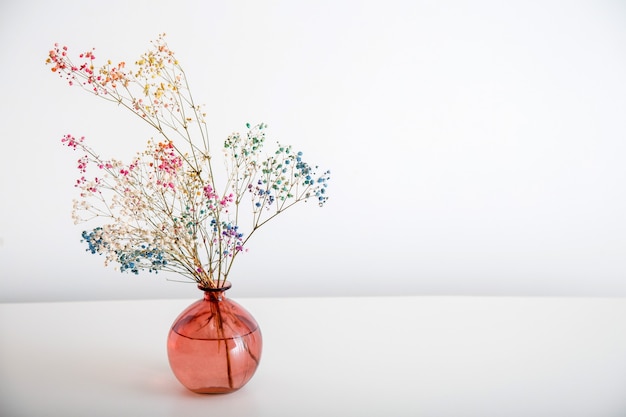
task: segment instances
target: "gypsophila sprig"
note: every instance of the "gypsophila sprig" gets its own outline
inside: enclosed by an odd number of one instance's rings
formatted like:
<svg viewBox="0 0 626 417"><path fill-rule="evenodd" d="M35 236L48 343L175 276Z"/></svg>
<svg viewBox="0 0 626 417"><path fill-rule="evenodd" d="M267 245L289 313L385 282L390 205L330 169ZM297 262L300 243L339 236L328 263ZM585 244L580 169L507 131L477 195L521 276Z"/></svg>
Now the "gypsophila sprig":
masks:
<svg viewBox="0 0 626 417"><path fill-rule="evenodd" d="M75 61L70 58L67 47L55 44L46 61L53 71L72 86L77 86L98 97L112 102L138 116L156 130L158 139L152 139L128 162L100 157L86 142L85 138L66 134L60 139L64 146L81 153L77 160L78 177L74 185L79 189L79 197L74 201L72 215L75 222L97 222L95 228L81 232L88 253L105 255L105 264L117 263L121 272L168 271L180 274L206 288L221 287L226 281L237 255L245 251L250 237L263 225L297 203L313 199L322 207L326 202L329 170L320 174L289 146L277 144L276 150L268 155L264 153L266 124L246 125L247 133L234 133L226 138L222 147L225 159L224 175L215 175L204 109L194 101L184 71L165 41L164 35L160 35L146 52L137 59L132 70L124 61L114 64L110 60L98 67L94 48L78 55ZM217 177L226 179L217 185Z"/></svg>

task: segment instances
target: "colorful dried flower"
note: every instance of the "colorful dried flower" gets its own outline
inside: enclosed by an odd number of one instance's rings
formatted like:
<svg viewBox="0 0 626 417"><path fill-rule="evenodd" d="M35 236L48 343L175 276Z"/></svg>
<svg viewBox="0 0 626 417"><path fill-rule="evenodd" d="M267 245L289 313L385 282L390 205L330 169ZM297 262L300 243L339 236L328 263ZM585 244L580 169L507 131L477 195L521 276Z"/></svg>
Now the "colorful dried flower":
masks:
<svg viewBox="0 0 626 417"><path fill-rule="evenodd" d="M114 64L110 61L98 68L94 49L79 54L77 63L70 59L67 47L55 44L46 61L53 71L72 86L78 86L139 116L157 131L161 141L152 140L128 163L112 159L103 159L86 143L85 138L66 134L60 141L67 147L81 152L77 165L79 176L74 185L81 191L73 206L72 216L75 222L94 221L98 226L81 233L89 253L105 255L105 264L117 263L121 272L168 271L180 274L206 288L221 287L227 279L237 255L245 251L250 237L263 225L297 203L311 199L323 206L328 198L326 193L330 172L316 173L317 169L302 160L302 152L294 152L291 146L279 145L270 156L263 156L266 124L246 125L246 134L233 133L222 143L227 167L223 175L215 175L205 114L192 97L184 71L161 34L135 63L135 69L128 69L124 61ZM243 209L248 203L251 215L244 222ZM242 223L247 225L247 233L243 233ZM218 186L217 177L226 181Z"/></svg>

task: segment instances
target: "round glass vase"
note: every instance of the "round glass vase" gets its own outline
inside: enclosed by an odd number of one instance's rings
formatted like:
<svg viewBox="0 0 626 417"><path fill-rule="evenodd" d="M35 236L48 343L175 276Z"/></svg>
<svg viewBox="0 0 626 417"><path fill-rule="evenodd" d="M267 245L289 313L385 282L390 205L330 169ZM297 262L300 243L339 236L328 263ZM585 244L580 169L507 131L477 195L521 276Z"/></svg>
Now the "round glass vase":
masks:
<svg viewBox="0 0 626 417"><path fill-rule="evenodd" d="M196 393L216 394L233 392L244 386L253 376L258 366L262 351L262 338L260 328L252 315L237 303L227 298L225 293L232 286L228 282L219 288L200 288L204 293L203 299L196 301L182 312L173 323L168 335L167 348L169 363L174 374L183 386Z"/></svg>

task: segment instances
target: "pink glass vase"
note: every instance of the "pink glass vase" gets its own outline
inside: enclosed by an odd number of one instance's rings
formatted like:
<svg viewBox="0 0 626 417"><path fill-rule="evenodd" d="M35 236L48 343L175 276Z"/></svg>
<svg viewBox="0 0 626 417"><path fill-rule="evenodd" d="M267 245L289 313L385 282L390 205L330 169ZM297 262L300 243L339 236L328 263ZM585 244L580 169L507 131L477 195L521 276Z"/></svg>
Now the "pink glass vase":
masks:
<svg viewBox="0 0 626 417"><path fill-rule="evenodd" d="M262 350L262 336L257 322L245 309L235 302L227 298L225 292L231 287L230 283L226 283L222 288L200 288L204 293L204 298L194 303L182 312L174 322L168 335L167 348L169 363L176 378L188 389L197 393L229 393L237 390L246 384L254 374L260 361Z"/></svg>

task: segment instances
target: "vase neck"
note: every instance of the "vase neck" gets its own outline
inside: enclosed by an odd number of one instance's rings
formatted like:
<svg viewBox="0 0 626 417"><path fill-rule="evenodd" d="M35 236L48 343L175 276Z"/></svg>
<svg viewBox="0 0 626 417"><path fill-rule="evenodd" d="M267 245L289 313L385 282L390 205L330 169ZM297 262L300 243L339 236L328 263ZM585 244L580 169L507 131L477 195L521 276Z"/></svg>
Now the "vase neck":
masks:
<svg viewBox="0 0 626 417"><path fill-rule="evenodd" d="M213 288L209 287L204 287L198 286L199 289L204 292L204 301L219 301L227 297L225 296L225 292L231 288L231 282L225 282L222 286Z"/></svg>

